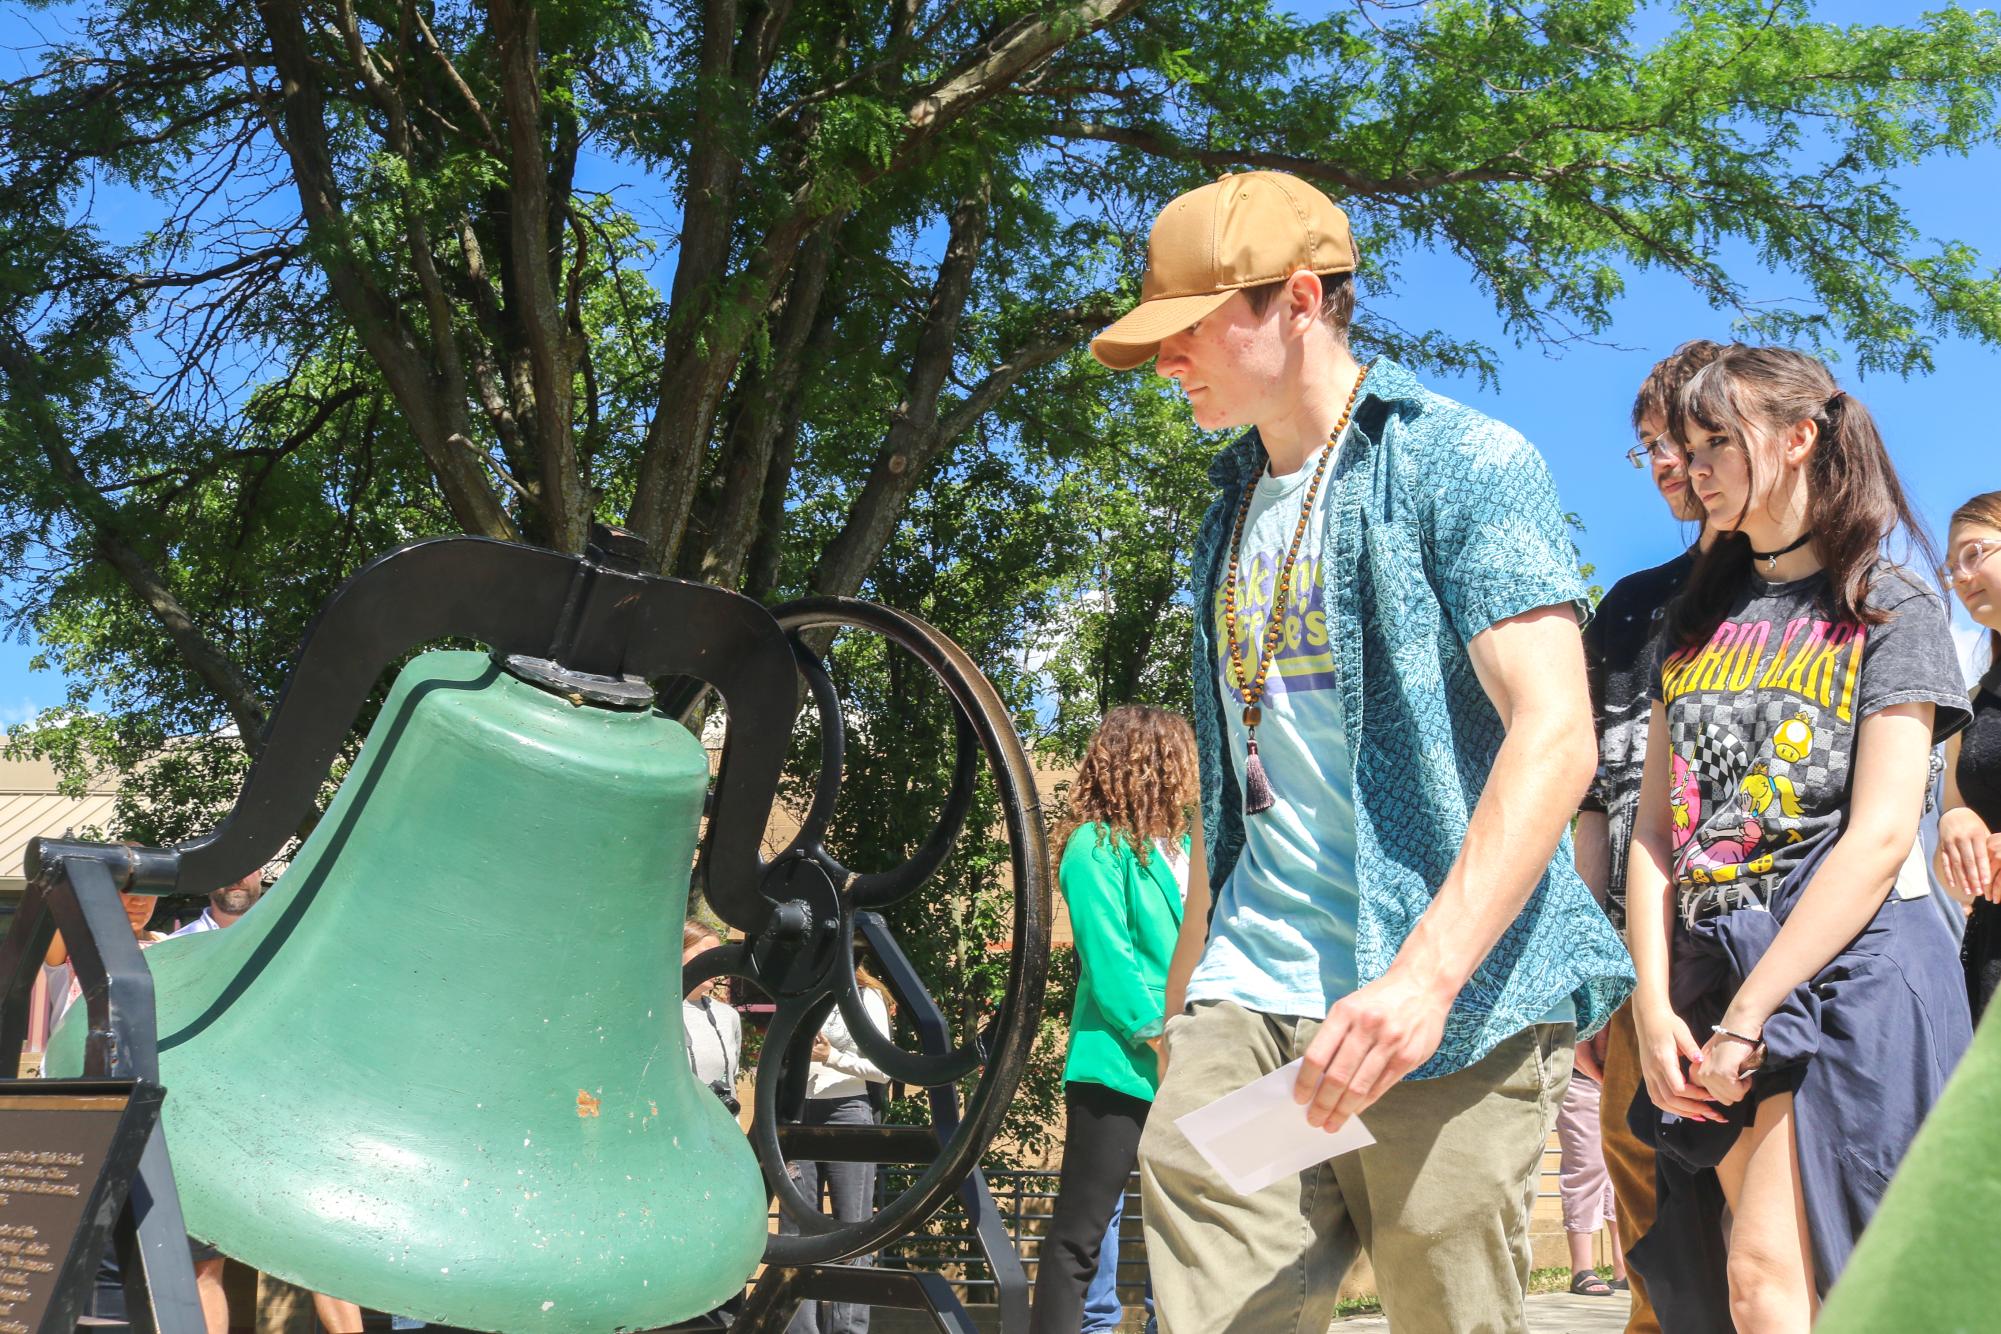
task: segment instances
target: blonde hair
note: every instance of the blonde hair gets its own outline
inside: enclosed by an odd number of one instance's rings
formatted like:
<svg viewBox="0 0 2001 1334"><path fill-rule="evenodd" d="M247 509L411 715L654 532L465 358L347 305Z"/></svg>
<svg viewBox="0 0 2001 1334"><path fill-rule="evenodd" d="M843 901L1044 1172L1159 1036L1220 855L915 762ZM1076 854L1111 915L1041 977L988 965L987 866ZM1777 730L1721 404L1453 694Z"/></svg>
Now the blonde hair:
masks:
<svg viewBox="0 0 2001 1334"><path fill-rule="evenodd" d="M1058 830L1058 853L1078 827L1088 823L1103 824L1114 838L1123 837L1144 863L1154 839L1177 840L1191 829L1191 810L1199 791L1199 772L1195 742L1189 723L1181 715L1151 706L1127 705L1108 711L1091 740L1069 794L1070 809Z"/></svg>
<svg viewBox="0 0 2001 1334"><path fill-rule="evenodd" d="M861 987L875 991L883 1001L886 1009L890 1014L894 1015L896 1008L895 998L885 983L872 974L858 959L854 968L856 980Z"/></svg>

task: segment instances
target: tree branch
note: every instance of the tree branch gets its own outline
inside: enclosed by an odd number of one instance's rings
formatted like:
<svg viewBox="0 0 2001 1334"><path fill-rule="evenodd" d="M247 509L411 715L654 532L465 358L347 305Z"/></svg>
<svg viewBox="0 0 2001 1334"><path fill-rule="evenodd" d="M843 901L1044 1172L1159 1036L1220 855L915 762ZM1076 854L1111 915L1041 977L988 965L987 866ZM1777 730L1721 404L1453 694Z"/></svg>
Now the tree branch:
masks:
<svg viewBox="0 0 2001 1334"><path fill-rule="evenodd" d="M405 11L414 21L428 49L442 69L448 81L471 110L481 129L483 146L497 157L502 155L500 140L482 104L445 51L425 18L421 7L406 0Z"/></svg>
<svg viewBox="0 0 2001 1334"><path fill-rule="evenodd" d="M1020 76L1043 63L1063 47L1138 8L1139 0L1081 0L1074 4L1023 17L962 58L955 68L914 99L906 111L907 151L912 140L935 135L950 122L1009 87Z"/></svg>
<svg viewBox="0 0 2001 1334"><path fill-rule="evenodd" d="M588 496L578 469L573 435L574 353L563 316L551 236L559 236L561 217L553 215L548 163L544 151L543 101L538 60L538 23L535 5L514 0L490 0L489 9L499 42L503 117L510 164L508 185L510 306L524 335L529 375L525 386L517 379L517 401L525 390L533 420L544 541L563 551L582 551L590 517Z"/></svg>
<svg viewBox="0 0 2001 1334"><path fill-rule="evenodd" d="M68 505L77 521L91 530L97 550L150 612L192 671L214 692L234 721L247 752L254 757L261 748L266 714L264 703L232 660L199 628L161 576L122 532L116 509L91 483L79 460L65 442L67 431L42 390L33 354L9 337L0 337L0 367L12 388L12 404L30 423Z"/></svg>
<svg viewBox="0 0 2001 1334"><path fill-rule="evenodd" d="M713 295L723 286L712 276L726 272L727 236L711 239L696 204L712 197L697 194L702 172L720 164L721 145L704 149L702 136L715 132L698 122L698 151L691 153L687 205L656 411L650 426L627 525L647 539L657 568L674 569L694 500L710 431L724 390L749 339L759 326L758 313L770 307L800 246L840 204L813 179L802 180L721 302ZM957 60L951 71L916 96L906 109L903 140L888 160L843 166L847 189L857 189L920 160L946 127L976 107L1004 93L1013 82L1063 48L1137 7L1139 0L1078 0L1016 21ZM711 26L719 15L734 15L734 0L707 0L703 41L702 69L725 58ZM716 257L707 265L691 262L690 237ZM683 278L698 302L684 304ZM734 97L746 100L755 90L733 89ZM733 154L728 161L732 188L737 165Z"/></svg>
<svg viewBox="0 0 2001 1334"><path fill-rule="evenodd" d="M1380 179L1362 176L1319 159L1290 154L1244 149L1219 149L1199 147L1160 131L1117 126L1086 120L1062 120L1049 123L1045 132L1056 138L1111 143L1167 159L1196 164L1212 170L1235 170L1247 167L1282 171L1338 187L1347 195L1368 197L1409 196L1456 185L1522 182L1539 179L1526 170L1484 167Z"/></svg>
<svg viewBox="0 0 2001 1334"><path fill-rule="evenodd" d="M453 434L465 434L467 412L464 393L453 396L438 379L436 358L356 257L333 166L318 72L295 0L256 0L257 12L271 40L274 64L281 80L276 111L265 105L262 87L252 79L252 88L293 168L294 182L329 285L398 403L456 521L469 533L510 539L515 533L495 493L472 461L450 443Z"/></svg>
<svg viewBox="0 0 2001 1334"><path fill-rule="evenodd" d="M885 440L864 486L851 505L843 527L822 552L811 580L816 592L853 595L888 541L898 517L940 449L950 440L937 432L938 402L955 354L958 329L965 310L988 221L990 180L984 179L953 208L945 251L922 324L914 341L915 357L907 377L903 401L892 414Z"/></svg>

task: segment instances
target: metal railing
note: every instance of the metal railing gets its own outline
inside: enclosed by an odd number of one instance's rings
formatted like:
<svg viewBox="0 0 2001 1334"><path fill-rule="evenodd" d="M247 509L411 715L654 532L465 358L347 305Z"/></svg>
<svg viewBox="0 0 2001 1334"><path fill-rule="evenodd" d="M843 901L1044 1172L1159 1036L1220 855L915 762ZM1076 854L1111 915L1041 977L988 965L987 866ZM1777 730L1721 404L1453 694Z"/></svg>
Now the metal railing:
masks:
<svg viewBox="0 0 2001 1334"><path fill-rule="evenodd" d="M876 1263L884 1268L936 1273L949 1280L967 1305L990 1304L995 1300L996 1279L982 1256L962 1203L955 1197L920 1232L897 1239L877 1253ZM987 1169L987 1185L1032 1284L1039 1264L1041 1240L1054 1206L1060 1175L1058 1169ZM1118 1292L1121 1303L1131 1307L1143 1301L1148 1273L1137 1172L1129 1176L1125 1193L1118 1267ZM880 1167L875 1178L878 1203L906 1186L915 1171L902 1167ZM1538 1170L1538 1197L1559 1198L1554 1138Z"/></svg>
<svg viewBox="0 0 2001 1334"><path fill-rule="evenodd" d="M885 1268L938 1274L951 1282L968 1305L993 1303L996 1297L996 1281L982 1254L963 1205L955 1196L921 1231L895 1240L876 1254L876 1264ZM989 1189L1032 1284L1039 1264L1041 1237L1054 1206L1060 1173L1053 1169L996 1169L985 1173ZM1128 1178L1119 1257L1119 1293L1122 1304L1136 1304L1143 1299L1147 1268L1141 1222L1137 1173ZM891 1198L916 1174L906 1167L882 1167L876 1175L876 1200Z"/></svg>

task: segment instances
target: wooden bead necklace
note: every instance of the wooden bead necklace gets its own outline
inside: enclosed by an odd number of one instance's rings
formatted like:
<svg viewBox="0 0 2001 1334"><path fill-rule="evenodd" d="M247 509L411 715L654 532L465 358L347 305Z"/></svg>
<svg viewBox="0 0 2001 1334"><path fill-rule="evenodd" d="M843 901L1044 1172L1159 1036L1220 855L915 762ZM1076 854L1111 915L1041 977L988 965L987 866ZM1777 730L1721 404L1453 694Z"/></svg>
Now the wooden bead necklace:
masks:
<svg viewBox="0 0 2001 1334"><path fill-rule="evenodd" d="M1235 521L1226 576L1224 604L1225 629L1229 639L1229 662L1232 679L1245 705L1242 717L1248 736L1248 756L1245 768L1245 811L1254 815L1268 809L1276 802L1259 754L1256 732L1261 720L1261 702L1280 638L1290 594L1290 576L1306 531L1323 477L1345 431L1368 370L1364 366L1359 374L1306 489L1291 544L1274 580L1272 602L1255 674L1247 679L1242 640L1238 633L1237 588L1242 539L1247 515L1259 481L1269 462L1259 462L1246 484Z"/></svg>

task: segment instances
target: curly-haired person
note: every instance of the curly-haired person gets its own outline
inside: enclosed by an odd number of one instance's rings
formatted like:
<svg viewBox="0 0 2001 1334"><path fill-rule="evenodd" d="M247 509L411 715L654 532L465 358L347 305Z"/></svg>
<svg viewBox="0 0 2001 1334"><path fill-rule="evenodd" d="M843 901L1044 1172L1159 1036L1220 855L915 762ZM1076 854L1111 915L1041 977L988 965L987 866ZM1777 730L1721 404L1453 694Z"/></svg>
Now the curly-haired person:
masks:
<svg viewBox="0 0 2001 1334"><path fill-rule="evenodd" d="M1067 1123L1058 1198L1041 1253L1031 1330L1071 1334L1082 1326L1084 1293L1098 1265L1100 1246L1136 1162L1139 1139L1156 1089L1167 968L1181 925L1189 864L1191 816L1199 785L1194 735L1185 718L1158 708L1127 705L1108 712L1091 741L1070 793L1070 817L1059 829L1059 886L1069 909L1080 973L1072 1016L1065 1076Z"/></svg>

